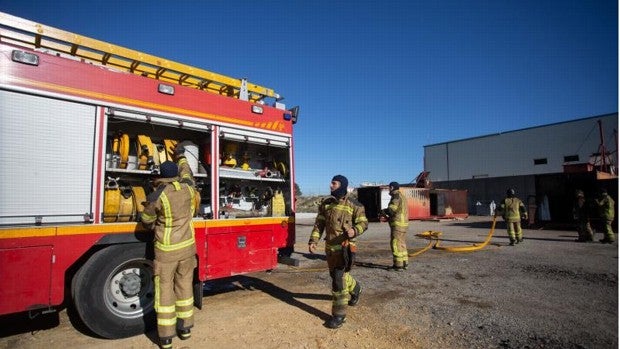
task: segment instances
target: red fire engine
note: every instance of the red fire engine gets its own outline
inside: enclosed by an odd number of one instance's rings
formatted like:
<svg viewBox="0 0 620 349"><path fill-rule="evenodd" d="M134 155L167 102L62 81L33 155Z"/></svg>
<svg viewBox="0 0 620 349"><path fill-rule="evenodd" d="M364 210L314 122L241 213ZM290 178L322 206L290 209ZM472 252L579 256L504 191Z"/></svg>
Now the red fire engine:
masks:
<svg viewBox="0 0 620 349"><path fill-rule="evenodd" d="M50 311L61 305L73 306L86 326L99 336L110 338L126 337L141 333L154 321L144 321L153 317L152 252L152 234L141 226L139 218L146 195L151 191L152 175L157 173L159 164L171 158L170 149L181 143L194 174L203 203L194 222L198 262L195 289L197 303L202 300L202 283L207 280L276 268L279 257L287 257L294 247L294 187L293 126L297 120L297 107L287 110L274 90L232 78L42 25L0 12L0 151L2 155L0 210L0 277L4 285L0 290L0 315L22 312Z"/></svg>

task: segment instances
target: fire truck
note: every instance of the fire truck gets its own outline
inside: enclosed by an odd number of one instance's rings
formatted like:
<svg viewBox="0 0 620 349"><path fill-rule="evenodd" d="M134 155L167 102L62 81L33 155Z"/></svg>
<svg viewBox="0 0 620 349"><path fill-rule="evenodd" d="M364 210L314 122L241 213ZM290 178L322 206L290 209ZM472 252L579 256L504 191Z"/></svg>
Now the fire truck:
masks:
<svg viewBox="0 0 620 349"><path fill-rule="evenodd" d="M81 320L94 334L106 338L121 338L143 333L155 324L152 259L154 235L140 224L140 214L161 163L170 159L174 146L182 144L201 197L201 204L194 221L198 266L195 273L195 305L201 307L203 283L208 280L277 268L279 258L289 259L294 246L295 184L293 141L293 126L297 120L299 107L286 109L281 96L271 89L237 79L40 24L0 12L0 151L1 155L0 238L0 315L19 313L34 315L67 306L73 308Z"/></svg>

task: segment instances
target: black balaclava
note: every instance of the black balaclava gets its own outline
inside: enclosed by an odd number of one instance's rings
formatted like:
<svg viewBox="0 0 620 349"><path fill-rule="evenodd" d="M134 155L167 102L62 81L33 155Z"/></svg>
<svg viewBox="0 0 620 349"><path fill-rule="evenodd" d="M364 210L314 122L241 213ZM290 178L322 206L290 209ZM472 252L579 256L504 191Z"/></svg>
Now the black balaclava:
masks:
<svg viewBox="0 0 620 349"><path fill-rule="evenodd" d="M348 183L348 179L345 177L341 175L337 175L332 178L332 181L337 181L341 184L339 188L333 191L331 191L331 195L339 199L343 197L347 194Z"/></svg>
<svg viewBox="0 0 620 349"><path fill-rule="evenodd" d="M389 183L389 188L390 186L392 188L392 192L394 190L398 190L400 187L398 183L394 181Z"/></svg>

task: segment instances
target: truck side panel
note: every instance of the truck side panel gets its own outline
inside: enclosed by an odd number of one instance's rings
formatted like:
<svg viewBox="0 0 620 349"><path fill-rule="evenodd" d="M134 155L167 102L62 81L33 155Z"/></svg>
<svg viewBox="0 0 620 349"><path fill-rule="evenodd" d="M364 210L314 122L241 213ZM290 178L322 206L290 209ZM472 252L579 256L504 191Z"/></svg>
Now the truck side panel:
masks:
<svg viewBox="0 0 620 349"><path fill-rule="evenodd" d="M3 194L0 198L0 225L11 224L30 224L76 222L84 222L84 215L91 215L94 128L95 116L95 107L76 103L6 91L0 91L0 128L2 132L0 139L0 156L3 160L3 165L0 169L0 190Z"/></svg>

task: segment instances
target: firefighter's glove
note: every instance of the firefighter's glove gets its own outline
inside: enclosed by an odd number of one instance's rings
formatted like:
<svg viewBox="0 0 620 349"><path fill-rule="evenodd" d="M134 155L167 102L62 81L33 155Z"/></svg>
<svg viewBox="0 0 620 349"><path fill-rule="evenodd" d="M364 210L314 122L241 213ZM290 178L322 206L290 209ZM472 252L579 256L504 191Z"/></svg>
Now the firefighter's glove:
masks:
<svg viewBox="0 0 620 349"><path fill-rule="evenodd" d="M184 157L185 153L185 149L183 145L179 144L177 144L174 148L173 150L172 148L174 158L177 159Z"/></svg>

